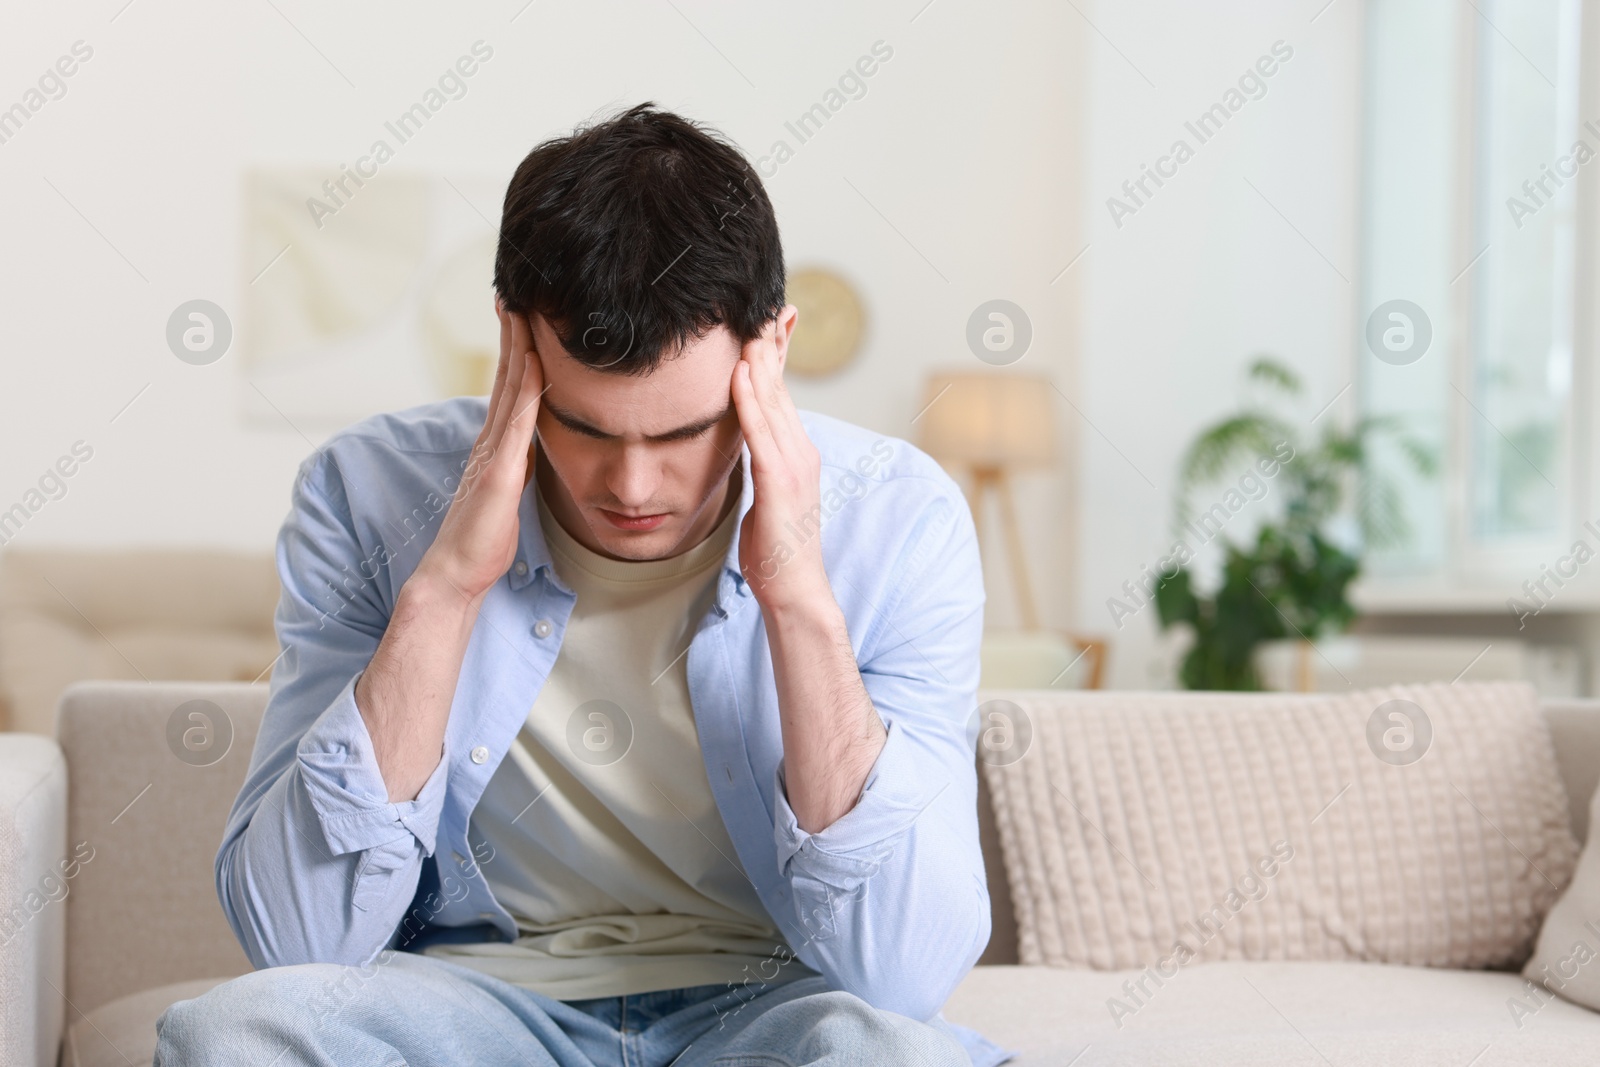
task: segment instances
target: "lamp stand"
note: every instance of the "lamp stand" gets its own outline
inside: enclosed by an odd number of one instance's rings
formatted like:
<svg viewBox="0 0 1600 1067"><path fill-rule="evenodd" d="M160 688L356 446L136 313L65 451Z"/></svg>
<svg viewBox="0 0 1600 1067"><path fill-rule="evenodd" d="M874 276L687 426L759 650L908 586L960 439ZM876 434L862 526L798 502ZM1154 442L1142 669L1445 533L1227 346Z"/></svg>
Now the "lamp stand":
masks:
<svg viewBox="0 0 1600 1067"><path fill-rule="evenodd" d="M1000 509L1002 530L1011 564L1012 578L1024 626L1027 630L1037 630L1038 619L1008 479L1004 467L994 466L973 467L974 488L973 492L976 523L981 547L985 497L992 491L997 496Z"/></svg>

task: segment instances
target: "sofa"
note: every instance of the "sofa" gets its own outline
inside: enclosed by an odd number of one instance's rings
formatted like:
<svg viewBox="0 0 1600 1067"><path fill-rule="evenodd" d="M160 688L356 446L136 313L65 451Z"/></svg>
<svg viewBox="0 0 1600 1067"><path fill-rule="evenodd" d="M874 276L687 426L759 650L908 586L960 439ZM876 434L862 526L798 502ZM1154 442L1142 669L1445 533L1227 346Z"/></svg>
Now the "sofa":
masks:
<svg viewBox="0 0 1600 1067"><path fill-rule="evenodd" d="M0 729L53 736L55 712L63 691L76 680L143 680L251 681L263 680L280 651L273 620L281 588L272 552L171 548L97 549L11 545L0 551Z"/></svg>
<svg viewBox="0 0 1600 1067"><path fill-rule="evenodd" d="M0 898L11 910L0 917L0 1067L148 1064L154 1045L153 1023L166 1006L249 969L215 898L212 863L228 810L244 774L268 691L265 683L138 683L76 682L60 699L56 736L0 734ZM1372 961L1231 959L1196 963L1166 983L1133 1019L1117 1020L1106 1006L1140 981L1141 969L1020 965L1038 932L1020 931L1013 888L994 802L1004 760L980 761L980 825L994 913L988 950L946 1004L945 1018L980 1031L1017 1054L1016 1067L1110 1064L1439 1064L1457 1067L1600 1062L1600 1015L1552 997L1531 1020L1513 1021L1506 1004L1526 991L1516 971L1397 965ZM1531 750L1552 752L1560 783L1550 782L1575 841L1583 841L1600 766L1600 701L1566 701L1535 706L1550 733ZM1010 691L979 694L980 700L1011 699L1030 708L1036 742L1048 742L1041 720L1113 715L1144 701L1202 712L1190 721L1203 724L1249 696ZM1106 826L1085 837L1105 837L1105 857L1143 863L1139 828ZM1111 898L1088 902L1100 922L1122 924ZM1261 704L1268 725L1281 714Z"/></svg>

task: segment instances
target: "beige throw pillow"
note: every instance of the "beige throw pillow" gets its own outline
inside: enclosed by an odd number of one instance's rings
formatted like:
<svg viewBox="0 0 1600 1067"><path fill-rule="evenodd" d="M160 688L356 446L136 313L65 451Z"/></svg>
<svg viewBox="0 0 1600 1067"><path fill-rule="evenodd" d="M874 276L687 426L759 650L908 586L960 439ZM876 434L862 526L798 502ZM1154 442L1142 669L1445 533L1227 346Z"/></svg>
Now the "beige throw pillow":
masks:
<svg viewBox="0 0 1600 1067"><path fill-rule="evenodd" d="M1520 682L1393 687L1342 694L1119 693L984 691L974 736L993 801L1016 910L1021 963L1104 969L1153 968L1163 976L1194 960L1357 960L1460 968L1521 967L1545 914L1571 878L1577 850L1549 731L1531 687Z"/></svg>
<svg viewBox="0 0 1600 1067"><path fill-rule="evenodd" d="M1600 1010L1600 789L1596 790L1590 804L1588 839L1571 882L1547 916L1538 937L1536 949L1523 971L1524 978L1566 999L1591 1009ZM1550 998L1543 990L1525 987L1522 997L1512 999L1508 1006L1520 1026L1525 1017L1536 1013Z"/></svg>

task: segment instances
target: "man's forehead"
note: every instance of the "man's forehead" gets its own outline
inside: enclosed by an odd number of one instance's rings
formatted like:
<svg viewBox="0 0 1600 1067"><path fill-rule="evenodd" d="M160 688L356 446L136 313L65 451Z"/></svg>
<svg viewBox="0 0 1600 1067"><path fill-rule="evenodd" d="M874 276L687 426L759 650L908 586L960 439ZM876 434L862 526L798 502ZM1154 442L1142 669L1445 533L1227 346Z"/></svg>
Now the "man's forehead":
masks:
<svg viewBox="0 0 1600 1067"><path fill-rule="evenodd" d="M731 375L739 351L730 334L728 349L719 353L717 345L694 345L661 361L649 374L622 374L593 368L577 360L558 345L552 349L540 344L540 362L545 371L546 385L540 403L552 417L570 429L607 436L638 435L653 439L687 434L717 423L732 414ZM549 330L545 338L554 343L554 330Z"/></svg>

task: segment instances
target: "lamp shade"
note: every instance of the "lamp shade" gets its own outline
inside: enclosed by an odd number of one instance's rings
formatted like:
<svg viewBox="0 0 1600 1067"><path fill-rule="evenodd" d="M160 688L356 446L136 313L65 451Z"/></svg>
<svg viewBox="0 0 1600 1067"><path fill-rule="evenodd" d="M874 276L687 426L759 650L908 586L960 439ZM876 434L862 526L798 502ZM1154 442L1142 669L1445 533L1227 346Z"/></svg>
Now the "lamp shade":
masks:
<svg viewBox="0 0 1600 1067"><path fill-rule="evenodd" d="M1043 376L1008 373L951 372L930 374L923 400L924 408L917 420L919 428L918 446L944 464L986 468L1008 468L1047 465L1055 460L1055 436L1051 382Z"/></svg>

